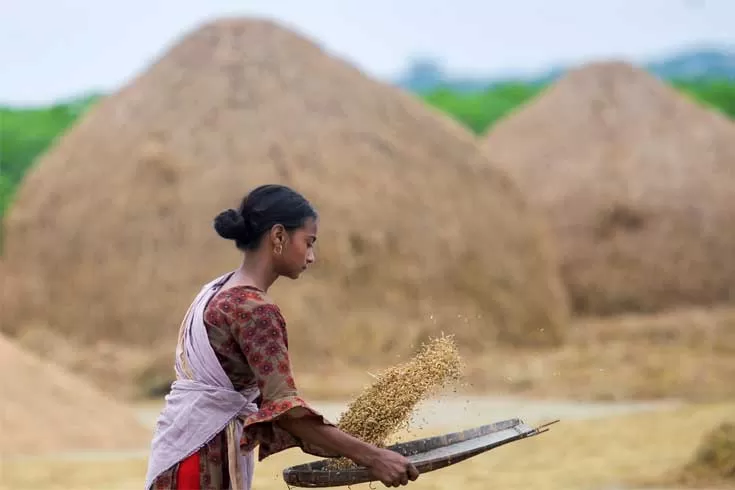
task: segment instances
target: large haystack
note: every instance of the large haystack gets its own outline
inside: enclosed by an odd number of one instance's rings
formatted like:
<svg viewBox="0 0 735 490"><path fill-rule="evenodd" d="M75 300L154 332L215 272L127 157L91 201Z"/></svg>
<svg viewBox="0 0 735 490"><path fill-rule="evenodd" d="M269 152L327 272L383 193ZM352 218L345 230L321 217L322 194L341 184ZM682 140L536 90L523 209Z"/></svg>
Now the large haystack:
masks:
<svg viewBox="0 0 735 490"><path fill-rule="evenodd" d="M53 364L48 363L23 350L4 337L0 336L0 437L0 454L4 456L12 455L64 451L123 450L142 450L148 447L152 432L140 424L131 410L113 401Z"/></svg>
<svg viewBox="0 0 735 490"><path fill-rule="evenodd" d="M533 101L491 129L485 141L489 156L512 174L531 197L550 217L559 246L564 276L575 310L593 313L660 310L677 304L706 305L735 300L735 125L723 115L703 107L642 70L623 62L595 63L573 70Z"/></svg>
<svg viewBox="0 0 735 490"><path fill-rule="evenodd" d="M146 346L163 339L171 343L187 305L203 283L239 264L234 246L220 239L212 228L212 219L222 208L236 206L245 191L261 183L280 182L293 186L313 201L322 218L317 267L296 285L280 284L273 290L291 324L293 349L305 355L370 356L383 352L383 340L398 342L389 348L403 350L428 331L454 333L459 343L475 348L499 338L516 343L554 344L560 340L565 320L564 294L548 240L518 190L484 157L470 134L444 116L438 115L407 94L371 80L303 38L267 21L224 19L190 33L134 81L90 110L42 159L26 179L8 216L6 230L7 259L24 273L27 294L14 310L10 327L14 332L29 323L51 325L66 335L86 339L105 337Z"/></svg>

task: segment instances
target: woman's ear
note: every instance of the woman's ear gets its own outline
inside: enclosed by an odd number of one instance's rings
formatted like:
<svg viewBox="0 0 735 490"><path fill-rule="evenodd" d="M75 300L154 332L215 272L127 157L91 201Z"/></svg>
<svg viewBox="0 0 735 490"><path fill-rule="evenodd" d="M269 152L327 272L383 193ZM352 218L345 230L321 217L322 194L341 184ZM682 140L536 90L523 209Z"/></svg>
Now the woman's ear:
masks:
<svg viewBox="0 0 735 490"><path fill-rule="evenodd" d="M282 224L275 224L271 229L270 235L271 241L273 245L279 245L284 246L286 239L286 231Z"/></svg>

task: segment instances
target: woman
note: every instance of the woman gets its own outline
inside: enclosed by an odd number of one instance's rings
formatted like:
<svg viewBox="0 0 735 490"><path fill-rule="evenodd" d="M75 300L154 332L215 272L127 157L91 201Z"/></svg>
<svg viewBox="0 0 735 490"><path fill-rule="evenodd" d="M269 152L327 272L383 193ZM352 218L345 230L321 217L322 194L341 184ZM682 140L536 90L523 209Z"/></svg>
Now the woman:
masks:
<svg viewBox="0 0 735 490"><path fill-rule="evenodd" d="M418 471L406 458L394 452L367 444L343 432L328 422L298 395L290 367L285 319L266 293L280 275L296 280L315 259L313 246L317 238L317 213L303 196L285 186L267 185L256 188L244 198L238 210L226 210L215 218L214 228L221 237L233 240L244 256L241 266L204 286L190 307L180 327L175 366L177 377L166 400L166 405L157 422L146 480L146 489L186 490L209 489L251 489L255 446L259 445L259 460L285 449L298 446L305 452L321 457L345 457L370 470L373 476L387 486L405 485L418 477Z"/></svg>

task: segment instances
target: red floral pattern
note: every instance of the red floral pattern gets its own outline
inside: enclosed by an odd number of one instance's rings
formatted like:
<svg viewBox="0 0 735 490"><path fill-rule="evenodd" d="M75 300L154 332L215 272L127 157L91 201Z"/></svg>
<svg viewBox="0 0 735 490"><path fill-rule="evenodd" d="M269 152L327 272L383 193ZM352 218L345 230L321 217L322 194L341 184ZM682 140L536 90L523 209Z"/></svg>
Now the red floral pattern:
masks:
<svg viewBox="0 0 735 490"><path fill-rule="evenodd" d="M296 407L301 407L328 423L299 396L292 373L288 349L286 323L278 307L267 299L263 293L249 286L235 286L219 293L210 302L205 311L205 321L210 342L217 357L236 389L241 390L256 384L260 390L259 411L245 418L241 448L247 452L259 447L258 460L292 447L299 447L306 452L322 457L335 456L316 447L312 447L299 440L275 423L275 419ZM199 450L200 466L200 483L202 489L228 488L229 482L226 438L224 430ZM177 478L179 463L156 479L153 486L154 490L178 490Z"/></svg>

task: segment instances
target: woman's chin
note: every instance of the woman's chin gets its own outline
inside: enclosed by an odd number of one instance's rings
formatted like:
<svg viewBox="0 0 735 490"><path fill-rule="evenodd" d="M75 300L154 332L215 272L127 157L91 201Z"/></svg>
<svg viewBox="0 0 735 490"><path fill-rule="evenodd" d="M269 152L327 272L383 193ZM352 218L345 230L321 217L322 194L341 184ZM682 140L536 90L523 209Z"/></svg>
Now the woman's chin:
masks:
<svg viewBox="0 0 735 490"><path fill-rule="evenodd" d="M301 269L301 270L290 272L292 273L287 274L287 277L293 280L300 278L301 274L307 269Z"/></svg>

